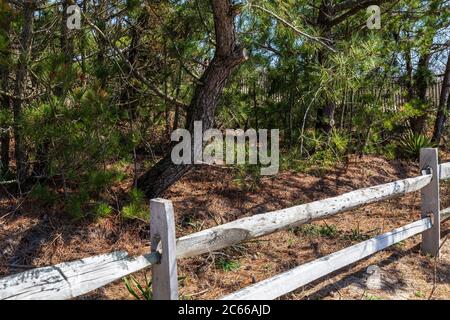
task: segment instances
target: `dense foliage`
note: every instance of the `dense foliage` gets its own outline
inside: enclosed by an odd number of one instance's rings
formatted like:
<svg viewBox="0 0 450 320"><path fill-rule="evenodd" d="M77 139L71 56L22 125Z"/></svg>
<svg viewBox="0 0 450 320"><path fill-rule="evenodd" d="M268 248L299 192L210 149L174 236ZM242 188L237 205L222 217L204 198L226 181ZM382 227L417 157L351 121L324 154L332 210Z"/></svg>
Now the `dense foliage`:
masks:
<svg viewBox="0 0 450 320"><path fill-rule="evenodd" d="M141 217L145 215L144 196L135 185L139 174L148 169L169 149L170 134L174 129L185 126L191 100L214 56L217 42L215 21L209 0L163 0L159 1L115 0L0 1L0 120L1 148L0 181L16 181L7 185L11 192L26 193L47 207L62 204L67 212L78 219L87 215L103 217L118 209L126 217ZM259 0L244 2L231 1L238 44L247 48L249 59L235 69L221 97L215 118L216 128L277 128L281 130L282 168L319 172L353 153L415 158L420 148L445 141L445 133L442 129L450 103L442 76L450 71L449 53L450 0L353 1ZM237 183L253 190L258 179L254 169L248 166L236 170ZM127 179L133 180L126 199L117 209L110 188ZM381 6L381 29L367 29L367 8L371 3ZM81 29L69 29L67 8L75 3L81 9ZM438 125L440 112L444 118L443 124Z"/></svg>

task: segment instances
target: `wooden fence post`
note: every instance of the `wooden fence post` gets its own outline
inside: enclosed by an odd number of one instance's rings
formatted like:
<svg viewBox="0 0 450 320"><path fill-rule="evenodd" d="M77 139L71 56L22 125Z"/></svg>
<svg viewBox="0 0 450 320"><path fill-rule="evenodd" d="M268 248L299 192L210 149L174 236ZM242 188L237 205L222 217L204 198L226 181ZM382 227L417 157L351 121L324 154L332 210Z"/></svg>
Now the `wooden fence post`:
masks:
<svg viewBox="0 0 450 320"><path fill-rule="evenodd" d="M421 251L432 256L439 256L440 238L440 209L439 186L439 179L438 148L423 148L420 152L420 166L421 170L431 170L433 177L431 182L421 190L421 208L422 218L430 216L432 220L433 224L432 228L422 233Z"/></svg>
<svg viewBox="0 0 450 320"><path fill-rule="evenodd" d="M151 252L160 252L161 258L160 263L152 265L152 287L154 300L178 300L178 284L176 254L176 240L175 231L174 212L172 202L164 199L151 199L150 204L151 217L150 220L151 244Z"/></svg>

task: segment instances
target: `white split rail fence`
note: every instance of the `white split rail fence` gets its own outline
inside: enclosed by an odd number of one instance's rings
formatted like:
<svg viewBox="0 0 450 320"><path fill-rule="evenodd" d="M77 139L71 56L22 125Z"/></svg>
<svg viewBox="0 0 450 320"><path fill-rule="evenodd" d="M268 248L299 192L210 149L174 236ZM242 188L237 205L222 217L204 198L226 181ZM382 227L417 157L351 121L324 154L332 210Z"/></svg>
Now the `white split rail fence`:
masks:
<svg viewBox="0 0 450 320"><path fill-rule="evenodd" d="M162 199L151 200L151 253L137 257L129 257L126 252L115 252L57 265L29 270L0 279L0 299L71 299L87 293L142 269L152 266L152 286L154 299L178 300L177 259L189 257L219 250L244 241L294 227L373 203L421 190L422 219L300 266L291 270L260 282L224 297L221 299L274 299L408 238L422 233L422 251L433 256L439 255L440 239L440 223L450 217L450 207L441 211L439 205L439 180L450 179L450 163L438 164L437 149L428 148L421 150L421 176L357 190L334 197L280 210L244 218L183 237L175 240L175 227L173 207L170 201Z"/></svg>

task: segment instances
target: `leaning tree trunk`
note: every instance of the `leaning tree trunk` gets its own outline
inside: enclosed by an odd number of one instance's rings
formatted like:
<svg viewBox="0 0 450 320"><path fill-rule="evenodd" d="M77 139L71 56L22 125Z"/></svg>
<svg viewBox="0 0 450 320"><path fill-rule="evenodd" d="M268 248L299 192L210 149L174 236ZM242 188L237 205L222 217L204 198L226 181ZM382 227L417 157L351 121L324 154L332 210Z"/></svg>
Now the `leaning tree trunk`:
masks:
<svg viewBox="0 0 450 320"><path fill-rule="evenodd" d="M449 54L444 75L440 96L439 103L438 111L435 123L433 135L433 143L439 144L441 139L447 118L450 111L450 95L449 97L450 91L450 54Z"/></svg>
<svg viewBox="0 0 450 320"><path fill-rule="evenodd" d="M207 130L213 126L215 113L218 102L222 92L234 68L246 59L245 52L236 42L234 26L234 21L235 15L232 11L231 0L216 0L211 2L214 16L216 41L216 51L213 59L201 78L196 88L188 110L186 128L193 134L194 121L201 121L203 126L203 130ZM168 188L187 172L192 168L192 164L180 165L175 165L171 159L171 152L168 152L166 156L161 160L152 168L138 179L137 185L150 198L158 196ZM192 155L194 158L194 151Z"/></svg>
<svg viewBox="0 0 450 320"><path fill-rule="evenodd" d="M26 163L26 154L21 127L22 115L22 106L24 94L26 90L26 82L28 63L31 51L34 7L35 3L33 0L28 0L23 3L23 25L20 40L20 53L17 66L16 75L16 79L14 94L15 95L13 103L14 125L15 154L16 166L16 174L19 185L21 185L25 180L27 172Z"/></svg>

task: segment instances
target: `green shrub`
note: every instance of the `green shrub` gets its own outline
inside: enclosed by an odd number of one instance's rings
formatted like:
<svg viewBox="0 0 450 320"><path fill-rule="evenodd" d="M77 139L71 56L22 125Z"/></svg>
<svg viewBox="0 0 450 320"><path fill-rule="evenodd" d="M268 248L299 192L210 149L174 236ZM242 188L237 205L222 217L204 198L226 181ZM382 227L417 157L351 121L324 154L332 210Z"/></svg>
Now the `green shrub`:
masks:
<svg viewBox="0 0 450 320"><path fill-rule="evenodd" d="M128 291L136 300L153 300L152 284L152 280L148 279L147 274L144 274L144 282L140 283L133 275L123 278L123 280ZM186 277L178 277L178 282L179 286L181 286ZM182 296L181 299L186 300L190 298L186 296Z"/></svg>
<svg viewBox="0 0 450 320"><path fill-rule="evenodd" d="M424 135L415 133L410 130L408 130L405 134L399 141L397 147L397 151L399 156L407 159L412 159L417 160L420 155L420 150L423 148L433 147L434 145L431 140L431 139Z"/></svg>
<svg viewBox="0 0 450 320"><path fill-rule="evenodd" d="M113 210L111 206L105 203L100 203L96 205L93 211L94 216L97 217L101 218L109 216L112 212Z"/></svg>
<svg viewBox="0 0 450 320"><path fill-rule="evenodd" d="M84 217L89 213L98 216L104 216L110 214L111 210L104 205L97 206L101 199L101 195L111 186L124 178L124 174L107 168L107 164L129 155L131 148L129 132L116 129L120 119L119 109L109 102L108 93L94 85L89 89L75 88L63 98L56 96L50 96L43 101L32 101L27 109L23 109L23 115L19 124L23 130L23 138L30 161L39 163L44 175L56 182L55 190L63 187L60 177L64 177L64 186L67 197L64 204L67 213L77 219ZM45 78L54 68L58 69L61 64L58 56L51 56L48 61L54 61L40 71ZM36 191L36 197L43 199L44 204L51 205L53 196L47 199L48 190L41 186ZM8 123L7 115L0 114L0 123ZM71 76L71 70L62 76ZM57 82L66 82L63 78Z"/></svg>
<svg viewBox="0 0 450 320"><path fill-rule="evenodd" d="M88 173L85 184L88 188L90 192L95 193L103 190L114 183L119 175L114 171L100 170L96 170Z"/></svg>
<svg viewBox="0 0 450 320"><path fill-rule="evenodd" d="M383 298L379 296L373 295L372 295L365 293L363 298L365 299L363 300L382 300Z"/></svg>
<svg viewBox="0 0 450 320"><path fill-rule="evenodd" d="M324 225L307 224L296 228L292 231L297 235L309 236L312 237L317 236L331 238L338 236L339 232L335 226L326 224Z"/></svg>
<svg viewBox="0 0 450 320"><path fill-rule="evenodd" d="M384 146L381 151L384 156L389 160L392 160L396 158L397 152L397 146L395 142L391 142Z"/></svg>
<svg viewBox="0 0 450 320"><path fill-rule="evenodd" d="M347 153L349 144L349 138L345 135L337 131L338 130L333 130L330 137L330 147L334 150L336 157L340 157L339 158Z"/></svg>
<svg viewBox="0 0 450 320"><path fill-rule="evenodd" d="M85 200L83 196L78 195L74 195L69 198L66 204L66 210L73 219L78 220L84 218L83 207Z"/></svg>
<svg viewBox="0 0 450 320"><path fill-rule="evenodd" d="M137 219L135 218L144 219L148 219L148 207L144 200L144 195L139 189L133 188L129 194L130 203L122 208L122 217L129 219Z"/></svg>
<svg viewBox="0 0 450 320"><path fill-rule="evenodd" d="M231 271L238 269L240 266L239 262L229 259L221 257L216 260L216 266L224 271L228 272Z"/></svg>
<svg viewBox="0 0 450 320"><path fill-rule="evenodd" d="M30 194L30 195L32 199L37 201L41 204L45 206L50 206L54 205L58 198L58 195L46 185L41 185L39 182L32 190Z"/></svg>
<svg viewBox="0 0 450 320"><path fill-rule="evenodd" d="M252 191L250 192L256 191L260 188L261 182L261 168L257 165L237 165L235 175L233 181L237 187L244 191Z"/></svg>
<svg viewBox="0 0 450 320"><path fill-rule="evenodd" d="M349 145L350 139L347 135L343 134L337 130L333 130L329 138L328 138L323 134L313 130L305 132L303 138L303 150L298 146L281 155L280 164L282 170L293 170L319 176L323 176L329 170L342 160L345 155L349 150ZM302 139L300 137L299 146Z"/></svg>
<svg viewBox="0 0 450 320"><path fill-rule="evenodd" d="M129 293L137 300L152 300L153 298L152 289L151 284L152 286L152 281L147 279L147 275L145 274L144 278L145 277L143 285L141 285L137 279L134 276L130 275L130 276L123 279L126 287Z"/></svg>
<svg viewBox="0 0 450 320"><path fill-rule="evenodd" d="M364 241L370 238L371 237L367 234L364 234L360 229L359 223L356 228L352 228L350 232L346 237L347 238L350 240L355 241Z"/></svg>

